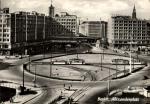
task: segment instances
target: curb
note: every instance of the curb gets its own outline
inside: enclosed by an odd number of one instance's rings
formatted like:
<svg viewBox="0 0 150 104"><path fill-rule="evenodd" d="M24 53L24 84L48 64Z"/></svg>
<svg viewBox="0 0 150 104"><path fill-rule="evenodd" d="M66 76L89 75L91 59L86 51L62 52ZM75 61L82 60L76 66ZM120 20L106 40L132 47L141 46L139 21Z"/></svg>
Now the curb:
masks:
<svg viewBox="0 0 150 104"><path fill-rule="evenodd" d="M44 93L41 89L41 93L35 96L30 99L23 102L22 104L25 104L35 99Z"/></svg>

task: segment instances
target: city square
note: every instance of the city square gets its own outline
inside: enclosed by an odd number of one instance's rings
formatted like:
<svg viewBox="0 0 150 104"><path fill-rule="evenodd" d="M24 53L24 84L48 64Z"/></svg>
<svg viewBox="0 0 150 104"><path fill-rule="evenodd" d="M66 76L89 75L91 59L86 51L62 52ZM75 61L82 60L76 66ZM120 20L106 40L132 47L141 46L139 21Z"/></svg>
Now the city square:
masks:
<svg viewBox="0 0 150 104"><path fill-rule="evenodd" d="M11 0L0 0L0 104L10 104L14 103L21 104L127 104L125 103L134 104L150 104L150 32L149 7L150 1L146 0L142 1L139 0L135 1L108 0L104 1L72 0L73 1L67 0L62 1L58 0Z"/></svg>

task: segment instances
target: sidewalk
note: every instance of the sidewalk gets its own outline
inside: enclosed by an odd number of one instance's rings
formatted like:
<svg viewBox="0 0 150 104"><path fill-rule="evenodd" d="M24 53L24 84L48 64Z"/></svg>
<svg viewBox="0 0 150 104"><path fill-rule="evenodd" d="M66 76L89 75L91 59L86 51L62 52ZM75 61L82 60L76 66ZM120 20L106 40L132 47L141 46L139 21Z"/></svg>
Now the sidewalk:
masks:
<svg viewBox="0 0 150 104"><path fill-rule="evenodd" d="M39 87L35 87L28 85L26 85L26 88L32 90L30 91L35 91L38 93L34 94L20 95L19 94L19 90L18 89L20 85L21 84L19 84L12 82L3 82L5 83L0 83L0 86L12 88L16 89L16 95L12 98L13 100L13 102L7 101L3 103L6 104L10 104L15 103L20 104L24 104L31 101L41 95L42 95L42 89Z"/></svg>

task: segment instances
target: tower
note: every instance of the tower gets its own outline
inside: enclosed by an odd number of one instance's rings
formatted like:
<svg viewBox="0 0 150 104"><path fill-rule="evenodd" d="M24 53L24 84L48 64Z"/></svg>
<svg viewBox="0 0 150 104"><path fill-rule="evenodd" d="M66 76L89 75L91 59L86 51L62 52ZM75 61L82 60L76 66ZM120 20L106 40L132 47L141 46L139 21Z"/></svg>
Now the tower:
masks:
<svg viewBox="0 0 150 104"><path fill-rule="evenodd" d="M133 10L132 14L132 18L135 19L136 19L136 11L135 4Z"/></svg>
<svg viewBox="0 0 150 104"><path fill-rule="evenodd" d="M54 17L55 11L55 9L53 5L52 4L52 0L51 1L51 6L49 8L49 15L50 17Z"/></svg>

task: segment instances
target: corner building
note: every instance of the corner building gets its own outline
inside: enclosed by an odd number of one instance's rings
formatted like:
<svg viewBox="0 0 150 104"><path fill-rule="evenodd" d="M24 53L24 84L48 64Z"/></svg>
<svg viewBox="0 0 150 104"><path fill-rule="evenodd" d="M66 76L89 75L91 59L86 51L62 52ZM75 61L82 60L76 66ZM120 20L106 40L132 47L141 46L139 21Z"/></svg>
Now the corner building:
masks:
<svg viewBox="0 0 150 104"><path fill-rule="evenodd" d="M115 48L118 48L129 49L130 45L130 41L131 43L133 48L136 48L140 46L146 46L150 44L150 40L149 27L150 26L148 21L146 20L137 19L136 16L136 10L134 5L133 14L132 12L132 17L130 16L122 16L120 15L116 16L112 16L110 22L109 20L108 33L108 41L111 46Z"/></svg>
<svg viewBox="0 0 150 104"><path fill-rule="evenodd" d="M72 28L70 25L72 23L68 24L67 25L67 26L64 26L63 23L58 22L59 20L63 20L61 18L57 21L55 19L49 16L44 16L46 15L35 12L25 12L21 11L13 13L9 13L8 9L3 9L0 13L0 53L3 54L9 54L7 55L14 54L26 54L35 53L41 50L41 47L43 43L48 43L46 49L50 49L51 45L50 47L51 40L55 38L56 37L66 37L75 36L76 32L72 32ZM70 19L68 20L73 21L75 21L76 20Z"/></svg>

